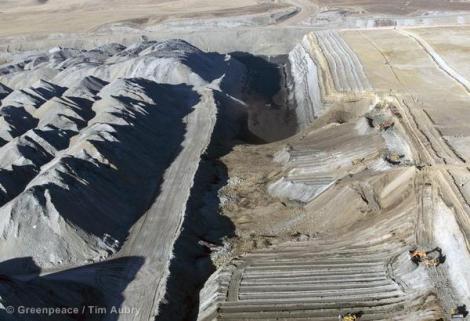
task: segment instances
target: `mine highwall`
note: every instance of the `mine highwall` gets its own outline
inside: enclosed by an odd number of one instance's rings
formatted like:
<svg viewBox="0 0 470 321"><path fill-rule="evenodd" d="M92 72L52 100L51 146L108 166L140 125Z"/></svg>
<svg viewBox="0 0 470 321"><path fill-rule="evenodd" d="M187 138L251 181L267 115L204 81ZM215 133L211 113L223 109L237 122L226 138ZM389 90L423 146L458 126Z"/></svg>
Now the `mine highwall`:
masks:
<svg viewBox="0 0 470 321"><path fill-rule="evenodd" d="M319 116L322 110L322 106L320 85L318 67L308 50L308 45L307 40L306 38L299 44L289 53L290 71L290 80L288 84L291 93L290 98L294 103L297 119L298 129L302 129L308 126L313 120Z"/></svg>

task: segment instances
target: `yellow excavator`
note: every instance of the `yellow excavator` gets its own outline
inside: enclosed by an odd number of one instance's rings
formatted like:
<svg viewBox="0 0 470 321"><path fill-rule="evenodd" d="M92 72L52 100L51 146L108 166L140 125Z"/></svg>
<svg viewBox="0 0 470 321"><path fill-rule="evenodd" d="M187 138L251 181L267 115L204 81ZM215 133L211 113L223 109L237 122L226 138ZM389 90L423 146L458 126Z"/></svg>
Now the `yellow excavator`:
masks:
<svg viewBox="0 0 470 321"><path fill-rule="evenodd" d="M430 251L424 251L416 249L410 251L410 255L411 261L417 265L419 265L419 263L423 263L425 266L430 267L437 266L445 261L445 257L442 253L442 251L440 248L436 247L436 248ZM432 253L436 253L438 255L429 255Z"/></svg>
<svg viewBox="0 0 470 321"><path fill-rule="evenodd" d="M360 320L360 319L363 314L362 312L358 312L354 313L348 313L344 315L340 314L339 316L339 320L342 321L356 321Z"/></svg>

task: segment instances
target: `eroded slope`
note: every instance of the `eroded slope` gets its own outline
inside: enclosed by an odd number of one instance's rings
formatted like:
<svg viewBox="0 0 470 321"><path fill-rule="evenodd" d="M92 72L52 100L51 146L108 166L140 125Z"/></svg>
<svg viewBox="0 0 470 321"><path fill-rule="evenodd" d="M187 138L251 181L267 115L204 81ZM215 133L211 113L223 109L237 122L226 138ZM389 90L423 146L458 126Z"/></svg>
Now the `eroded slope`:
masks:
<svg viewBox="0 0 470 321"><path fill-rule="evenodd" d="M158 314L158 308L167 291L166 284L175 242L178 238L199 163L215 134L216 123L220 121L234 122L223 131L227 138L237 134L238 117L244 114L243 105L234 98L244 85L244 66L227 55L205 53L183 41L173 40L165 42L145 42L126 47L119 45L106 46L87 51L58 48L1 66L2 95L0 112L3 123L0 169L1 199L1 280L0 293L2 306L62 306L81 307L91 303L106 307L133 306L135 313L122 315L120 319L149 320ZM113 314L97 316L81 308L79 315L56 316L61 320L81 318L92 319L115 318ZM8 320L29 319L28 315L8 315L2 310L0 314Z"/></svg>
<svg viewBox="0 0 470 321"><path fill-rule="evenodd" d="M408 31L378 30L374 31L319 32L307 35L290 55L292 83L300 132L287 140L257 149L246 147L224 158L236 178L222 190L223 197L230 196L222 211L237 224L238 238L230 241L233 259L228 261L209 279L201 293L200 320L337 320L339 314L362 312L361 320L448 320L457 306L468 305L468 289L465 262L469 256L468 242L467 163L465 145L452 143L464 139L467 128L459 111L468 98L461 81L462 75L452 75L437 53ZM417 248L444 254L438 266L412 263L409 252ZM250 177L248 167L233 162L245 154L251 159L257 152L264 156L264 168L258 167L257 177ZM259 204L247 192L255 187L257 194L264 190L270 195ZM234 195L245 195L244 205L234 206L239 200Z"/></svg>

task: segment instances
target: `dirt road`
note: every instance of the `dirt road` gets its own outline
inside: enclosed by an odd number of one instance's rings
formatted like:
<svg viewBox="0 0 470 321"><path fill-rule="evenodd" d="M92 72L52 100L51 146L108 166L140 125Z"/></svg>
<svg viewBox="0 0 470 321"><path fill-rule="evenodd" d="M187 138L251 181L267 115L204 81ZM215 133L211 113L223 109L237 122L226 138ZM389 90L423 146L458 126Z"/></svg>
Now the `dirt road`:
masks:
<svg viewBox="0 0 470 321"><path fill-rule="evenodd" d="M295 15L286 20L285 20L277 25L283 26L299 24L301 22L315 15L319 7L313 3L315 2L311 0L286 0L287 3L294 6L298 8L299 12Z"/></svg>
<svg viewBox="0 0 470 321"><path fill-rule="evenodd" d="M165 174L161 192L155 202L133 229L127 242L118 256L140 256L145 258L145 262L133 281L129 284L123 294L125 299L121 306L135 309L139 312L135 314L120 314L119 320L145 321L152 320L157 313L158 305L165 293L169 266L174 243L179 234L191 188L193 184L193 180L199 165L199 160L209 144L216 119L216 106L210 90L204 89L201 93L201 101L194 107L194 111L187 117L187 130L184 142L182 143L183 149Z"/></svg>

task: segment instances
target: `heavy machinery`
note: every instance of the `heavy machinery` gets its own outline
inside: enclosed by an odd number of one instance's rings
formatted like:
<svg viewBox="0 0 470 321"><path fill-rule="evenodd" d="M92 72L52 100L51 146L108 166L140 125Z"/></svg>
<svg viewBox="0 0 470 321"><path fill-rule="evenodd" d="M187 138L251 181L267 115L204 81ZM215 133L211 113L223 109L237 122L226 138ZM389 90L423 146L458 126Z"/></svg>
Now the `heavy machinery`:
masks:
<svg viewBox="0 0 470 321"><path fill-rule="evenodd" d="M446 257L442 254L442 250L438 247L434 249L429 251L425 251L416 249L410 251L410 255L411 261L417 265L419 265L419 263L423 263L424 265L428 267L437 266L444 262Z"/></svg>
<svg viewBox="0 0 470 321"><path fill-rule="evenodd" d="M460 305L462 306L457 306L452 312L451 316L451 320L462 320L466 318L469 313L466 307L466 305Z"/></svg>
<svg viewBox="0 0 470 321"><path fill-rule="evenodd" d="M344 315L340 314L338 318L341 321L355 321L360 320L363 314L362 312L357 312L353 313L348 313Z"/></svg>

